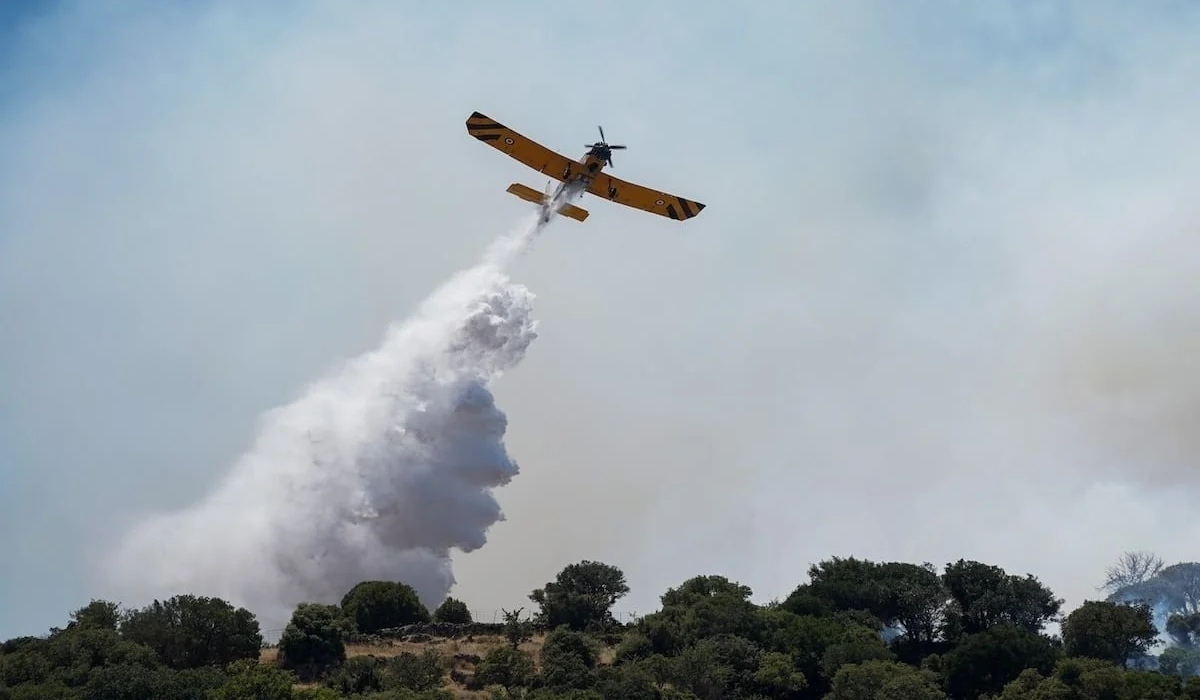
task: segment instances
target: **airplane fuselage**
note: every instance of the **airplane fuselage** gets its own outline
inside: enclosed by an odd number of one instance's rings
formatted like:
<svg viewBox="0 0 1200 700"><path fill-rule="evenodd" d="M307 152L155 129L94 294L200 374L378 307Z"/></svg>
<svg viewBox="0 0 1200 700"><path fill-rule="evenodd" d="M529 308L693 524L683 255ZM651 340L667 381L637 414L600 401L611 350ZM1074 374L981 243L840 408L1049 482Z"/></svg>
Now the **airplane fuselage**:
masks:
<svg viewBox="0 0 1200 700"><path fill-rule="evenodd" d="M573 163L563 174L563 180L552 194L548 191L546 199L543 204L542 219L547 222L553 213L552 209L573 199L581 196L587 191L595 177L599 175L607 163L610 152L606 149L594 147L576 162L583 168L577 167Z"/></svg>

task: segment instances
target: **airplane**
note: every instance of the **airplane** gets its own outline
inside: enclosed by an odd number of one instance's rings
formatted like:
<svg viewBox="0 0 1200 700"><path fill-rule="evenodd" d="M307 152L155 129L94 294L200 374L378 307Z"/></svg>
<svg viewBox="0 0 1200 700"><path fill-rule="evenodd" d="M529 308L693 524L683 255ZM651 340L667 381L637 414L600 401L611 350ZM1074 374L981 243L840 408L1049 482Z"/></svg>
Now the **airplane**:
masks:
<svg viewBox="0 0 1200 700"><path fill-rule="evenodd" d="M701 203L631 183L601 172L605 165L612 166L612 150L625 149L625 145L614 145L606 143L603 128L599 127L600 141L585 146L589 149L578 161L574 161L518 133L477 111L466 120L466 127L469 134L531 168L560 181L558 188L551 193L552 180L548 181L545 193L519 183L511 183L506 191L522 199L540 205L541 220L546 223L556 212L581 222L589 215L588 211L569 203L570 199L589 193L631 207L677 220L687 220L697 215L707 206Z"/></svg>

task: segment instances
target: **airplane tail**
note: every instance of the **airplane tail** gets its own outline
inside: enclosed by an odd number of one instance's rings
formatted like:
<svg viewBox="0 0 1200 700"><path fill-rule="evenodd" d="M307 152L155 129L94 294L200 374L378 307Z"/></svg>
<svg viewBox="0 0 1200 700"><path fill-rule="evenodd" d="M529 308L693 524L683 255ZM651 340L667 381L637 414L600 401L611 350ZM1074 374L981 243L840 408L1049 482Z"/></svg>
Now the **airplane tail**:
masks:
<svg viewBox="0 0 1200 700"><path fill-rule="evenodd" d="M549 198L549 194L540 192L520 183L511 183L506 191L526 201L544 206ZM581 222L585 220L589 215L588 211L571 204L566 204L558 212L563 215Z"/></svg>

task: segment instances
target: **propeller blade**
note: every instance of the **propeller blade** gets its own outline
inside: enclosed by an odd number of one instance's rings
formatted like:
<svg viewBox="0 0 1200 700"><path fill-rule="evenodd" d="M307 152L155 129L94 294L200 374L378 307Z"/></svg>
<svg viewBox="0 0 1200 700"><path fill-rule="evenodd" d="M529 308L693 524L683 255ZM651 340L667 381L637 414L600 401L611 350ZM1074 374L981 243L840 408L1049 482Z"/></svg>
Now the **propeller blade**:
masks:
<svg viewBox="0 0 1200 700"><path fill-rule="evenodd" d="M605 138L602 126L598 126L599 131L601 138L601 142L604 142Z"/></svg>

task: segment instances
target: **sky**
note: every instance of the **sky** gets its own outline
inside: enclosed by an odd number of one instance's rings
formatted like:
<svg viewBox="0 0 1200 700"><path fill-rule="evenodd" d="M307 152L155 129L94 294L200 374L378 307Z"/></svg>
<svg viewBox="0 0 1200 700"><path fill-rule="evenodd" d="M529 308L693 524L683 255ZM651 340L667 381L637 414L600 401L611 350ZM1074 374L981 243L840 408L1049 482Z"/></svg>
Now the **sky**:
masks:
<svg viewBox="0 0 1200 700"><path fill-rule="evenodd" d="M703 215L681 224L592 198L588 222L557 221L511 274L534 293L539 336L522 363L494 386L520 474L496 493L505 514L482 549L457 557L454 595L479 612L518 607L566 564L590 558L622 567L632 589L616 611L646 613L667 588L697 574L722 574L751 586L759 602L787 596L814 562L836 555L943 564L966 557L1037 575L1073 607L1097 592L1105 568L1125 549L1153 549L1169 562L1197 559L1195 417L1200 414L1200 309L1191 282L1200 272L1194 185L1200 175L1199 8L1188 2L778 1L729 5L618 0L598 8L548 3L290 2L61 2L23 14L0 13L0 482L0 638L41 633L101 592L94 570L123 530L151 511L184 508L207 493L253 441L262 412L290 401L338 362L376 347L385 329L529 211L504 190L511 181L541 188L546 181L466 135L464 119L476 109L573 158L599 134L630 147L616 154L614 175L706 203Z"/></svg>

